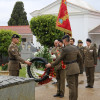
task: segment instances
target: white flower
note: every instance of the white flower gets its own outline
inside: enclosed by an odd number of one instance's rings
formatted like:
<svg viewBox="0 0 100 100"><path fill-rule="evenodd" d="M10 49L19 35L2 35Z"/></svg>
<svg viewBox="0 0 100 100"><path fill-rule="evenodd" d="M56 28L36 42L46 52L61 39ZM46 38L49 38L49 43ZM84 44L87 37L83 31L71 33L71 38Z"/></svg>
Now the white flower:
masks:
<svg viewBox="0 0 100 100"><path fill-rule="evenodd" d="M54 53L53 55L51 55L52 60L53 59L56 59L56 57Z"/></svg>

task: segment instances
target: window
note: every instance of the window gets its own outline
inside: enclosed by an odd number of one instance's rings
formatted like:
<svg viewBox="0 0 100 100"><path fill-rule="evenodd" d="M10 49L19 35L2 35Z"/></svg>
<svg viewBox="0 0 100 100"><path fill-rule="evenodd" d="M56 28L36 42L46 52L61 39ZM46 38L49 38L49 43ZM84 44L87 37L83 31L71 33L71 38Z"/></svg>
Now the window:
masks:
<svg viewBox="0 0 100 100"><path fill-rule="evenodd" d="M26 42L26 38L22 38L22 42Z"/></svg>

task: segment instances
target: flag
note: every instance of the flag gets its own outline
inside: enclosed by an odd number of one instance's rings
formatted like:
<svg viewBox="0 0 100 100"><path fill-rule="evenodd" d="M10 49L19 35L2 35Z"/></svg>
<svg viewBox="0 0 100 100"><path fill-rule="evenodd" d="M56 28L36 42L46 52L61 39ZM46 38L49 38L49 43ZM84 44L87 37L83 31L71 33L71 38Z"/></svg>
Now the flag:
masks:
<svg viewBox="0 0 100 100"><path fill-rule="evenodd" d="M72 33L70 24L68 12L67 7L67 1L65 0L61 0L61 4L58 16L56 23L56 29L60 30L66 33L66 34L70 34L68 35L72 36Z"/></svg>

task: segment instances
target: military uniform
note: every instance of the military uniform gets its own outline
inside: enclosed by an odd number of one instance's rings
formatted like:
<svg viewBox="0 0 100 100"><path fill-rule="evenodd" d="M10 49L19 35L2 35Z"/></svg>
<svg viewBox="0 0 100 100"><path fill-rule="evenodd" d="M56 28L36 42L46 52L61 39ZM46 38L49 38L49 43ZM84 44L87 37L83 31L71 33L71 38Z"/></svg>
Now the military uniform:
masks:
<svg viewBox="0 0 100 100"><path fill-rule="evenodd" d="M91 47L86 46L85 48L84 46L84 64L87 78L87 82L88 86L93 87L94 83L94 76L95 66L93 65L97 65L97 55L96 48L93 46L89 46Z"/></svg>
<svg viewBox="0 0 100 100"><path fill-rule="evenodd" d="M24 63L25 62L20 56L18 48L16 44L12 42L9 47L8 49L9 59L8 67L9 71L9 75L14 76L19 76L19 71L21 67L20 62Z"/></svg>
<svg viewBox="0 0 100 100"><path fill-rule="evenodd" d="M59 63L57 67L56 65L56 70L57 68L56 72L57 86L57 94L64 96L65 90L65 69L62 68L62 63ZM57 59L59 57L62 50L62 47L60 47L55 51L59 53L56 54L58 55Z"/></svg>
<svg viewBox="0 0 100 100"><path fill-rule="evenodd" d="M83 60L84 52L84 47L83 46L81 47L77 46L77 47L79 50L82 57ZM80 70L80 74L83 74L84 68L83 69L83 64L82 64L79 62L78 62Z"/></svg>
<svg viewBox="0 0 100 100"><path fill-rule="evenodd" d="M77 60L81 60L79 61L82 62L82 58L80 53L78 49L76 48L78 47L72 46L70 44L66 46L64 47L66 48L63 48L60 56L55 62L50 65L53 66L54 66L58 64L63 60L64 62L65 65L66 63L66 73L67 79L69 90L69 100L77 100L78 96L78 75L80 72L79 67L77 61Z"/></svg>
<svg viewBox="0 0 100 100"><path fill-rule="evenodd" d="M56 72L57 86L57 95L64 95L65 91L65 69L62 69L62 64L60 63L56 66L55 67ZM56 60L59 56L58 52L61 53L62 49L61 47L60 47L54 47L51 52L51 53L56 55Z"/></svg>
<svg viewBox="0 0 100 100"><path fill-rule="evenodd" d="M100 46L99 44L98 53L98 57L100 60Z"/></svg>

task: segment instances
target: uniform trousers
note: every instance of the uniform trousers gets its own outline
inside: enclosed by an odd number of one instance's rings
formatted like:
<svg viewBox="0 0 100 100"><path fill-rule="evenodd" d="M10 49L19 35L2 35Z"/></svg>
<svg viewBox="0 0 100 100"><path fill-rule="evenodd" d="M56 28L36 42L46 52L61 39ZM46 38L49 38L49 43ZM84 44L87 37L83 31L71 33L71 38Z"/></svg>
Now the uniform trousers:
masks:
<svg viewBox="0 0 100 100"><path fill-rule="evenodd" d="M95 67L85 67L86 74L87 78L87 85L91 86L92 88L94 84L94 77Z"/></svg>
<svg viewBox="0 0 100 100"><path fill-rule="evenodd" d="M19 70L9 70L9 75L12 76L19 76Z"/></svg>
<svg viewBox="0 0 100 100"><path fill-rule="evenodd" d="M67 75L67 79L69 90L69 100L77 100L78 98L78 74L74 74L76 75Z"/></svg>
<svg viewBox="0 0 100 100"><path fill-rule="evenodd" d="M57 94L64 95L65 91L65 69L59 69L61 70L57 70L56 73L57 85Z"/></svg>

